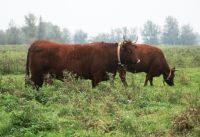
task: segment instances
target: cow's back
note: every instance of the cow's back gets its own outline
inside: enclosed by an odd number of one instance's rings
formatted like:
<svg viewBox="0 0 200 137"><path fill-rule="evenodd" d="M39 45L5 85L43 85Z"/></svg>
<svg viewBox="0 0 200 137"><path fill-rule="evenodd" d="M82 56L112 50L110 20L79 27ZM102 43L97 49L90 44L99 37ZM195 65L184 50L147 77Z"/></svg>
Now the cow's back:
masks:
<svg viewBox="0 0 200 137"><path fill-rule="evenodd" d="M154 67L158 67L158 68L163 69L159 67L163 66L167 65L166 60L162 51L158 48L157 47L145 44L137 44L136 51L137 54L140 59L140 63L136 64L137 65L131 66L127 69L132 72L148 72L150 68ZM156 68L154 68L156 69L158 69Z"/></svg>
<svg viewBox="0 0 200 137"><path fill-rule="evenodd" d="M113 44L109 45L108 43L103 43L83 44L85 45L77 44L64 44L53 42L46 41L42 40L37 40L39 41L36 41L31 45L29 49L30 53L29 57L30 63L31 72L34 73L34 71L41 72L41 74L45 73L60 74L65 70L69 71L76 74L81 77L88 79L92 79L92 74L99 70L100 69L104 69L108 71L109 72L114 71L114 65L116 61L117 60L112 58L117 58L117 55L113 57L114 56L110 56L111 52L113 52Z"/></svg>

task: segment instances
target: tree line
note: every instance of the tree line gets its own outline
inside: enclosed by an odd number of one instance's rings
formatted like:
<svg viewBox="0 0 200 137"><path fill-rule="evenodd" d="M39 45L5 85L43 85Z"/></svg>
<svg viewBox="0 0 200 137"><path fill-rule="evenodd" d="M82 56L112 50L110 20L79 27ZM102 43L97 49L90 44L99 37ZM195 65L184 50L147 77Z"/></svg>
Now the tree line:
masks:
<svg viewBox="0 0 200 137"><path fill-rule="evenodd" d="M77 30L73 35L68 28L62 28L49 22L44 21L42 17L37 18L35 15L30 13L24 17L25 25L19 28L12 20L9 24L9 27L5 31L0 29L0 45L11 44L23 44L32 42L33 40L40 39L52 40L55 41L69 43L85 43L93 41L118 42L117 41L123 40L123 36L128 39L133 40L137 37L137 28L128 28L126 27L111 29L111 31L106 33L100 33L95 36L89 37L87 32L85 32L82 30ZM141 36L144 43L154 44L177 45L196 45L200 43L200 37L199 33L195 32L189 23L180 27L179 26L177 19L171 16L166 17L164 25L162 29L159 25L157 25L150 20L148 20L144 23L143 27L140 32L141 32Z"/></svg>

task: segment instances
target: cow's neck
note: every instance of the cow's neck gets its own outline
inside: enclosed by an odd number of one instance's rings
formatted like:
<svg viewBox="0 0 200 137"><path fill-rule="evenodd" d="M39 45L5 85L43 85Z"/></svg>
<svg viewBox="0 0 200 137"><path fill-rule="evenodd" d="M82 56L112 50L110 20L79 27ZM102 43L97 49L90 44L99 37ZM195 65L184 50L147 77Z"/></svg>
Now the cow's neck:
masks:
<svg viewBox="0 0 200 137"><path fill-rule="evenodd" d="M171 72L172 74L170 67L168 66L164 69L163 76L165 80L166 78L166 80L170 78L171 76Z"/></svg>

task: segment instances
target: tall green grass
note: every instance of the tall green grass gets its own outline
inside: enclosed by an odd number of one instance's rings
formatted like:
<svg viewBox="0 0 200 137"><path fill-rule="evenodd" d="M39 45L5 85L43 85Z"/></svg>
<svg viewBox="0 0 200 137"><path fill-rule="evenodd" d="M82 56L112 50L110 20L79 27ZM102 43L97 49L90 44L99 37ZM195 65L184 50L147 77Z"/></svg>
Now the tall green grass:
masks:
<svg viewBox="0 0 200 137"><path fill-rule="evenodd" d="M200 113L195 113L194 117L190 111L187 111L191 109L200 112L200 82L199 75L197 75L199 68L188 68L183 70L186 74L181 72L176 78L174 87L170 87L162 84L162 78L155 78L155 87L148 86L143 88L143 81L141 84L141 79L144 79L143 75L137 74L136 75L128 74L129 83L129 87L125 89L117 76L114 86L110 86L110 81L103 82L96 88L92 89L90 81L86 80L73 80L73 78L69 81L68 79L63 83L59 81L55 80L53 85L45 85L40 91L36 91L30 87L24 88L24 75L8 75L2 76L0 100L0 135L3 136L73 136L139 136L162 136L164 137L169 135L180 136L198 136L200 131L199 122ZM189 129L183 125L183 130L179 130L182 128L180 124L182 121L178 119L186 118L186 116L190 117L184 121L186 125L190 125L192 129ZM183 77L191 77L190 81L186 84L181 82L183 75L187 75ZM134 78L134 82L130 81Z"/></svg>
<svg viewBox="0 0 200 137"><path fill-rule="evenodd" d="M200 65L200 47L198 46L185 47L179 46L181 47L171 47L166 48L166 47L164 48L162 47L164 53L168 61L171 66L176 66L178 68L195 67L199 67Z"/></svg>
<svg viewBox="0 0 200 137"><path fill-rule="evenodd" d="M27 49L28 47L24 45L3 45L5 46L0 46L0 73L3 74L21 74L25 72L25 67L26 59Z"/></svg>

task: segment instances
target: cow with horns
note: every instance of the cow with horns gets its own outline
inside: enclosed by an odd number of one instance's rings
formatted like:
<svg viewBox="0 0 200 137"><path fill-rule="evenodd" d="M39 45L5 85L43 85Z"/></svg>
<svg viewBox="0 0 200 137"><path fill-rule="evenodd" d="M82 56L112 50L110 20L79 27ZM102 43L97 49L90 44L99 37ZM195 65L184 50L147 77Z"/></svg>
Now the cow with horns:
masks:
<svg viewBox="0 0 200 137"><path fill-rule="evenodd" d="M158 48L154 46L146 44L135 44L136 48L136 51L135 51L139 59L141 60L140 63L133 65L128 65L126 66L126 70L133 73L145 72L146 74L146 78L144 84L145 87L148 83L148 81L151 83L149 84L153 86L153 77L157 77L158 76L163 75L163 81L166 82L169 86L173 86L174 84L175 71L176 71L175 67L171 68L170 68L162 51ZM124 84L127 85L126 78L125 80L125 75L126 71L124 71L124 75L122 71L121 75L122 75L121 77Z"/></svg>
<svg viewBox="0 0 200 137"><path fill-rule="evenodd" d="M133 42L124 40L123 42L119 43L112 43L98 42L86 44L65 44L42 40L37 40L31 44L28 50L26 66L26 79L30 79L32 83L33 83L37 90L43 85L45 75L49 74L53 75L58 79L63 80L64 76L63 75L63 71L67 71L72 73L79 77L86 79L90 79L92 82L92 87L95 87L99 82L103 81L108 80L108 73L112 73L115 76L118 69L121 64L130 66L135 64L139 62L140 60L135 53L136 46Z"/></svg>

